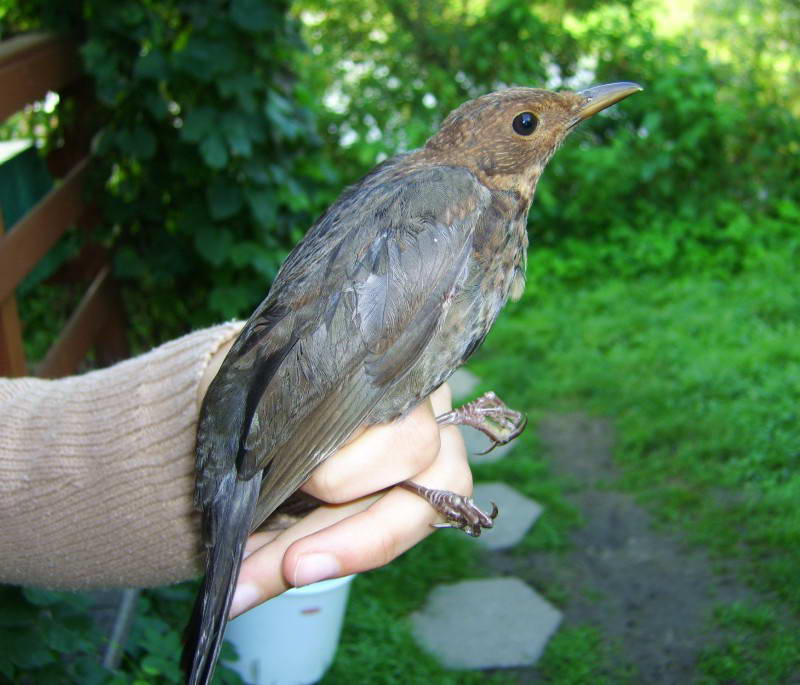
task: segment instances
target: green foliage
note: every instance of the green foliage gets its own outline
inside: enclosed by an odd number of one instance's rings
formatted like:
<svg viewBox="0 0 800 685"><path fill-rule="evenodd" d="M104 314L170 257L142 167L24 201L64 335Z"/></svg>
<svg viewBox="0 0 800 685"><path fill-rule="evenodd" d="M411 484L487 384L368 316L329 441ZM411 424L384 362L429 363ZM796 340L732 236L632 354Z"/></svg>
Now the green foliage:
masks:
<svg viewBox="0 0 800 685"><path fill-rule="evenodd" d="M624 668L612 666L612 657L616 656L603 642L603 637L598 629L590 626L579 626L560 629L554 636L550 642L546 651L538 665L538 669L546 682L558 683L558 685L601 685L610 684L619 685L636 681Z"/></svg>
<svg viewBox="0 0 800 685"><path fill-rule="evenodd" d="M696 681L702 685L720 684L735 682L744 685L759 685L763 683L789 683L796 675L797 666L800 662L800 645L793 631L786 631L776 611L769 607L736 604L719 608L714 614L714 627L726 637L717 645L704 651L699 665L702 676Z"/></svg>
<svg viewBox="0 0 800 685"><path fill-rule="evenodd" d="M117 274L138 284L136 292L127 291L128 306L141 330L157 324L159 337L226 318L246 315L263 296L281 261L310 217L302 213L310 204L307 189L297 182L289 184L296 155L306 149L313 126L311 114L294 103L291 56L298 46L293 26L285 19L286 2L196 2L110 3L86 22L89 38L82 49L87 70L96 78L97 92L108 116L96 149L105 185L103 212L117 231Z"/></svg>
<svg viewBox="0 0 800 685"><path fill-rule="evenodd" d="M757 224L747 227L754 237L748 257L734 276L718 268L683 269L673 275L598 274L578 282L551 275L545 283L532 282L524 299L499 321L472 367L518 406L551 410L586 410L614 418L618 432L615 455L623 474L620 484L638 495L662 524L676 528L720 557L736 560L743 577L767 597L779 597L783 612L764 604L753 610L756 616L766 614L770 619L745 625L739 614L727 622L725 640L705 654L701 667L707 682L781 682L796 669L799 646L795 625L800 609L796 570L800 564L800 480L798 462L800 387L799 315L800 285L796 273L795 223L788 223L779 230L786 239L761 242Z"/></svg>
<svg viewBox="0 0 800 685"><path fill-rule="evenodd" d="M358 1L333 5L312 0L297 0L305 21L305 38L313 48L303 61L302 80L327 94L319 117L326 133L326 155L352 179L387 154L421 145L444 116L465 99L508 84L582 87L598 82L633 79L645 85L645 92L582 125L551 162L538 188L530 219L532 244L562 250L565 240L580 239L567 248L601 256L564 260L577 278L588 268L594 272L671 270L685 258L687 242L700 249L697 260L734 271L750 253L741 221L767 225L800 205L800 192L794 180L800 173L796 121L789 102L742 75L751 65L711 61L706 43L667 39L656 33L644 3L521 3L499 0L470 3ZM614 259L601 254L610 242Z"/></svg>
<svg viewBox="0 0 800 685"><path fill-rule="evenodd" d="M198 326L249 313L265 293L284 256L312 220L313 176L301 180L296 168L300 155L312 151L315 139L313 114L295 102L292 60L300 45L294 23L286 17L287 0L250 0L115 2L97 0L73 7L83 13L51 16L42 2L27 11L85 36L81 52L86 70L93 79L99 104L96 117L102 128L94 146L93 196L106 220L97 238L116 247L116 276L131 286L123 289L138 345L148 345Z"/></svg>
<svg viewBox="0 0 800 685"><path fill-rule="evenodd" d="M87 613L88 603L82 596L43 590L2 587L0 593L0 675L5 682L20 682L23 677L35 677L37 683L79 682L88 684L104 682L105 671L100 664L96 652L96 644L99 638Z"/></svg>
<svg viewBox="0 0 800 685"><path fill-rule="evenodd" d="M139 600L130 638L126 644L120 668L111 672L102 666L104 638L94 625L90 616L91 602L86 595L27 588L0 587L0 681L14 683L70 683L116 685L179 685L184 681L178 663L182 642L180 626L192 608L195 583L145 591ZM221 664L215 676L217 685L241 685L242 681L234 671ZM235 655L229 644L222 651L222 658L234 659Z"/></svg>

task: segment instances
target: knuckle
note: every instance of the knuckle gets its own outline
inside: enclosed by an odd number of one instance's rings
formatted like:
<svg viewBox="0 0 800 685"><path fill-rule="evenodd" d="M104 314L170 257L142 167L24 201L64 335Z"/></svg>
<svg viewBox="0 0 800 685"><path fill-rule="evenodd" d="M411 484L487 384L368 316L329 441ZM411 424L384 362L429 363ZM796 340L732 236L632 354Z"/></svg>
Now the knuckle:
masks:
<svg viewBox="0 0 800 685"><path fill-rule="evenodd" d="M435 420L431 418L427 418L415 425L413 446L415 447L413 451L417 461L417 466L424 467L436 458L441 449L441 437L439 427Z"/></svg>
<svg viewBox="0 0 800 685"><path fill-rule="evenodd" d="M329 503L339 503L339 499L340 485L337 478L337 471L326 462L316 469L307 483L305 489L318 498Z"/></svg>

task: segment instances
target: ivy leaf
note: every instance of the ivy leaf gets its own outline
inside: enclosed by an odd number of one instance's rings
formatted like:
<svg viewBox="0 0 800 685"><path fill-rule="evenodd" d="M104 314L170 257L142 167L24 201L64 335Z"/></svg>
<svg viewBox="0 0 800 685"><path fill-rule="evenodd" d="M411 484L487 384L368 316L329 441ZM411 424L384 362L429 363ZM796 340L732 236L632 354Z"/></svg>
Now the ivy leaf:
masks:
<svg viewBox="0 0 800 685"><path fill-rule="evenodd" d="M150 654L145 656L141 663L141 668L144 673L151 676L159 675L162 672L163 658Z"/></svg>
<svg viewBox="0 0 800 685"><path fill-rule="evenodd" d="M213 169L221 169L227 164L229 156L221 135L217 133L213 133L200 142L200 151L206 164Z"/></svg>
<svg viewBox="0 0 800 685"><path fill-rule="evenodd" d="M273 22L274 12L269 5L261 0L234 0L231 4L230 15L234 23L242 29L249 32L254 33L265 31Z"/></svg>
<svg viewBox="0 0 800 685"><path fill-rule="evenodd" d="M158 121L165 119L169 113L166 103L160 93L156 92L148 92L144 98L144 103L151 115Z"/></svg>
<svg viewBox="0 0 800 685"><path fill-rule="evenodd" d="M285 97L273 90L269 92L265 109L265 113L273 126L282 136L289 140L296 138L300 130L298 125L295 120L295 116L291 105Z"/></svg>
<svg viewBox="0 0 800 685"><path fill-rule="evenodd" d="M258 185L266 185L270 180L270 176L264 163L263 159L247 159L243 165L243 170L249 180Z"/></svg>
<svg viewBox="0 0 800 685"><path fill-rule="evenodd" d="M131 155L136 158L145 160L152 158L156 149L156 141L155 137L149 128L143 125L134 128L131 132L131 145L132 143Z"/></svg>
<svg viewBox="0 0 800 685"><path fill-rule="evenodd" d="M42 626L45 639L48 645L57 652L64 653L74 653L84 646L86 641L81 633L70 630L63 624L54 621L50 621Z"/></svg>
<svg viewBox="0 0 800 685"><path fill-rule="evenodd" d="M276 199L274 195L270 190L264 189L251 190L246 191L247 200L252 213L258 224L264 227L268 227L274 224L277 215L276 206Z"/></svg>
<svg viewBox="0 0 800 685"><path fill-rule="evenodd" d="M22 669L30 669L43 666L53 661L54 657L52 653L40 636L28 630L8 634L4 647L7 651L12 662Z"/></svg>
<svg viewBox="0 0 800 685"><path fill-rule="evenodd" d="M251 290L242 285L232 286L219 286L212 289L208 300L210 308L226 319L237 316L252 309L253 305L253 300Z"/></svg>
<svg viewBox="0 0 800 685"><path fill-rule="evenodd" d="M167 77L167 63L162 53L158 50L153 50L138 58L134 66L134 75L140 78L145 79L162 80Z"/></svg>
<svg viewBox="0 0 800 685"><path fill-rule="evenodd" d="M232 240L230 233L214 225L207 224L196 228L194 235L194 243L197 250L208 262L214 266L219 266L224 262L228 255L231 246Z"/></svg>
<svg viewBox="0 0 800 685"><path fill-rule="evenodd" d="M235 156L240 156L247 157L251 156L252 150L251 140L245 120L238 112L226 112L222 118L222 130L228 142L231 152Z"/></svg>
<svg viewBox="0 0 800 685"><path fill-rule="evenodd" d="M52 606L64 602L66 593L37 588L23 588L23 594L26 600L37 606Z"/></svg>
<svg viewBox="0 0 800 685"><path fill-rule="evenodd" d="M215 179L209 187L207 194L210 212L213 219L218 220L226 219L236 214L242 206L243 200L241 192L237 186L221 179Z"/></svg>
<svg viewBox="0 0 800 685"><path fill-rule="evenodd" d="M257 105L255 96L255 92L260 88L262 84L253 74L247 73L234 73L224 79L220 79L217 84L218 91L222 97L227 98L236 97L242 110L249 113L255 112Z"/></svg>
<svg viewBox="0 0 800 685"><path fill-rule="evenodd" d="M301 185L293 178L288 178L285 185L281 186L279 193L279 198L281 202L285 204L294 212L298 212L310 208L310 200L307 194Z"/></svg>
<svg viewBox="0 0 800 685"><path fill-rule="evenodd" d="M187 114L184 120L181 130L181 138L187 141L197 142L207 137L214 131L216 125L217 111L207 106L202 106L191 110Z"/></svg>

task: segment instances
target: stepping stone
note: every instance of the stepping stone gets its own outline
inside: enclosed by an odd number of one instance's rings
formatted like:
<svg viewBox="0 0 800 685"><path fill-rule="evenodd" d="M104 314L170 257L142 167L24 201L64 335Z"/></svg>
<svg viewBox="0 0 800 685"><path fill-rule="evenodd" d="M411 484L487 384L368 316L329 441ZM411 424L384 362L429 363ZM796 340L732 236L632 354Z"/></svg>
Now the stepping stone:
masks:
<svg viewBox="0 0 800 685"><path fill-rule="evenodd" d="M549 639L557 628L562 618L562 614L520 579L511 577L464 581L456 584L439 586L432 591L424 608L411 616L413 632L418 642L427 650L433 653L445 667L456 669L482 669L516 667L533 665L540 657Z"/></svg>
<svg viewBox="0 0 800 685"><path fill-rule="evenodd" d="M464 367L461 367L454 372L447 381L451 389L454 403L460 403L473 397L480 381L479 378Z"/></svg>
<svg viewBox="0 0 800 685"><path fill-rule="evenodd" d="M491 511L491 502L496 502L499 512L492 529L484 530L479 538L475 538L477 543L491 550L505 549L517 545L543 512L543 507L533 500L523 495L507 484L501 482L477 483L474 488L473 499L487 513Z"/></svg>

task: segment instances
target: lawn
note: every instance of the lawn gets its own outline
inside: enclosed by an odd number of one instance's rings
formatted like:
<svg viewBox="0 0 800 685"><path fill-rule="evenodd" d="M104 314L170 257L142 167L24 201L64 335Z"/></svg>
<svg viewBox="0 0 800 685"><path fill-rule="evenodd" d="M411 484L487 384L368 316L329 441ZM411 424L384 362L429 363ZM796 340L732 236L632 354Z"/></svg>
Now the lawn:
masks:
<svg viewBox="0 0 800 685"><path fill-rule="evenodd" d="M612 418L619 433L615 457L622 474L620 486L641 500L660 524L710 551L712 558L732 563L763 600L756 606L723 606L709 619L713 630L725 631L726 639L698 654L697 682L779 683L795 675L800 658L800 637L791 629L800 613L800 590L795 571L800 567L800 402L800 282L797 278L795 249L776 247L736 271L703 270L588 278L579 283L553 277L530 283L525 298L505 312L471 367L512 406L527 409L532 419L521 454L537 453L536 419L546 412L580 410ZM413 645L405 618L437 583L486 574L471 548L441 532L399 561L358 581L340 653L326 682L388 682L401 675L403 682L509 682L510 675L445 674ZM546 514L523 544L526 551L563 548L568 531L581 522L564 498L564 485L548 473L546 462L538 458L522 460L511 458L476 469L477 479L505 479L546 505ZM590 626L560 631L541 663L540 673L547 681L561 683L621 682L625 668L624 657L614 650L614 638ZM554 587L550 595L556 603L569 604L569 595Z"/></svg>

